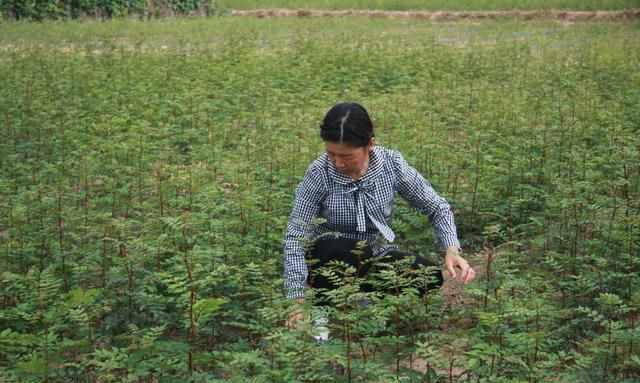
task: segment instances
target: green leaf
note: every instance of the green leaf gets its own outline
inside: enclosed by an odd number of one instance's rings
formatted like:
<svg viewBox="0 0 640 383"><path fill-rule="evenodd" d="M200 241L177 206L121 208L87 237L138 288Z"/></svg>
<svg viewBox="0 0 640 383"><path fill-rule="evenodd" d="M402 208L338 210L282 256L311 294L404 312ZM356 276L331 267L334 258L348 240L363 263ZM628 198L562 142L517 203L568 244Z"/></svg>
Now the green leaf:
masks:
<svg viewBox="0 0 640 383"><path fill-rule="evenodd" d="M226 304L226 300L222 298L209 298L196 301L193 307L194 320L198 324L207 320L213 314L219 310L221 305Z"/></svg>
<svg viewBox="0 0 640 383"><path fill-rule="evenodd" d="M17 370L24 373L29 374L41 376L46 374L49 370L49 366L46 360L38 356L34 355L29 361L25 362L21 362L17 364Z"/></svg>
<svg viewBox="0 0 640 383"><path fill-rule="evenodd" d="M94 297L101 289L92 289L84 290L81 288L77 288L69 291L68 295L69 299L67 303L71 306L76 306L86 304L90 304L94 302Z"/></svg>

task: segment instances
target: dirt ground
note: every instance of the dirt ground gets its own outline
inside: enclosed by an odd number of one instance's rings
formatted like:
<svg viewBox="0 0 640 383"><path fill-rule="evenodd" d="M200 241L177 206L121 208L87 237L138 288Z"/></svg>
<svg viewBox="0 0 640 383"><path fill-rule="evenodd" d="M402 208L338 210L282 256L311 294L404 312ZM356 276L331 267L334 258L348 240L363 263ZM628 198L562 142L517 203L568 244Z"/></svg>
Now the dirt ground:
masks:
<svg viewBox="0 0 640 383"><path fill-rule="evenodd" d="M479 303L464 292L462 286L459 281L459 274L457 281L453 280L446 271L444 274L444 283L442 289L442 296L445 302L454 308L456 307L476 305ZM475 281L486 279L486 267L489 254L489 250L481 250L477 252L469 255L465 255L465 257L476 272L476 277ZM440 375L445 376L450 374L455 381L466 381L467 377L464 369L456 366L452 366L451 371L446 371L435 368L435 371ZM411 369L424 373L427 371L427 361L420 358L414 358L411 362ZM456 328L463 328L469 325L466 321L447 324L452 333L456 331ZM403 367L409 367L409 361L405 360L402 364ZM442 350L443 353L449 354L452 350Z"/></svg>
<svg viewBox="0 0 640 383"><path fill-rule="evenodd" d="M538 11L524 11L520 10L506 11L461 11L457 12L443 11L383 11L361 10L343 10L335 11L300 9L259 9L255 10L232 10L230 15L238 17L272 18L277 17L342 17L355 16L371 18L410 19L422 19L434 21L478 20L489 19L513 19L520 20L543 19L552 19L571 22L579 21L612 20L635 20L640 19L640 9L629 9L621 11L568 11L560 10Z"/></svg>
<svg viewBox="0 0 640 383"><path fill-rule="evenodd" d="M442 288L442 295L444 300L453 307L461 305L469 305L474 304L469 297L464 294L461 283L459 281L460 275L456 276L459 280L455 281L450 277L448 272L444 272L444 282ZM486 265L489 254L489 250L482 250L470 255L464 255L474 270L476 275L475 281L481 280L486 277Z"/></svg>

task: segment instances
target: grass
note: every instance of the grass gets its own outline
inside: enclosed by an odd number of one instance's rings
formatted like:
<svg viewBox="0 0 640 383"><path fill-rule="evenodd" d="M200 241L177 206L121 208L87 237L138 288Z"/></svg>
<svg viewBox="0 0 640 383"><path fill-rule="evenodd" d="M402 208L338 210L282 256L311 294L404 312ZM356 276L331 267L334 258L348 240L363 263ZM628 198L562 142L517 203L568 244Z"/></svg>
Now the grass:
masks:
<svg viewBox="0 0 640 383"><path fill-rule="evenodd" d="M0 381L311 381L348 381L344 372L372 380L425 379L455 380L447 371L463 371L472 381L631 381L639 377L637 313L640 309L637 253L640 240L640 156L637 129L640 123L640 30L635 22L601 22L503 21L435 23L413 20L349 19L255 19L217 18L138 21L0 23L0 313ZM334 341L320 346L308 342L309 330L283 331L281 324L290 303L282 298L282 237L296 186L309 163L322 151L317 125L329 106L344 100L360 101L371 111L379 143L400 150L455 207L460 236L472 262L482 263L487 273L465 291L469 305L454 307L434 296L421 300L411 295L377 297L369 308L344 305L332 314ZM438 259L440 255L427 220L399 202L392 222L403 250ZM392 370L418 357L429 367L420 371ZM374 319L387 321L390 329L381 333ZM487 257L475 259L470 252L479 247Z"/></svg>
<svg viewBox="0 0 640 383"><path fill-rule="evenodd" d="M355 0L351 1L325 0L306 1L300 0L264 0L259 2L247 0L223 0L219 2L230 9L290 8L297 9L315 9L332 10L355 9L415 11L419 10L430 11L477 11L526 10L618 10L640 7L640 3L636 0L604 0L600 1L558 0L536 0L532 1L518 0L458 0L454 1L440 0L430 0L426 1L414 0Z"/></svg>

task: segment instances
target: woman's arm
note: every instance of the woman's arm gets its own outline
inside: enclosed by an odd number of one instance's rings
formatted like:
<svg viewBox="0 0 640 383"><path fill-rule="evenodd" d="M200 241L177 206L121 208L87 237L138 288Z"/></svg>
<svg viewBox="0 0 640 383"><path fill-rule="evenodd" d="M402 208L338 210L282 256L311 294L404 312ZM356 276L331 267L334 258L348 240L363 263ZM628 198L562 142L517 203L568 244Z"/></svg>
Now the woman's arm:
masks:
<svg viewBox="0 0 640 383"><path fill-rule="evenodd" d="M453 213L449 204L445 199L439 196L427 180L415 169L406 162L400 153L394 152L395 156L393 159L394 168L396 175L396 189L401 196L416 210L427 215L444 249L445 248L454 247L458 249L461 247L457 236Z"/></svg>
<svg viewBox="0 0 640 383"><path fill-rule="evenodd" d="M449 204L444 198L440 197L426 179L415 169L404 160L400 153L396 153L394 163L397 179L397 189L400 195L413 207L417 210L428 215L442 245L445 249L445 263L447 270L452 278L456 278L456 268L461 270L461 281L466 284L474 279L475 273L466 260L460 255L461 251L456 229L453 213Z"/></svg>
<svg viewBox="0 0 640 383"><path fill-rule="evenodd" d="M305 260L305 249L300 240L309 236L310 223L319 215L322 202L326 196L326 188L323 184L321 174L311 164L302 181L297 187L294 204L287 226L287 232L284 238L284 272L286 293L288 298L303 298L308 272Z"/></svg>

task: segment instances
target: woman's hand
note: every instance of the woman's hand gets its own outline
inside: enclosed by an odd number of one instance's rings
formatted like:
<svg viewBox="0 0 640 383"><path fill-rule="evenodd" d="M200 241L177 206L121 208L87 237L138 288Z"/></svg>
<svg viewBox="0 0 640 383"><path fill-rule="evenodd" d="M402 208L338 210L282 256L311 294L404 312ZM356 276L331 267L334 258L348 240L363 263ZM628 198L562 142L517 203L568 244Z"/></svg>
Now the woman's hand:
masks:
<svg viewBox="0 0 640 383"><path fill-rule="evenodd" d="M300 308L292 311L288 314L286 319L285 322L285 327L289 329L292 329L297 321L299 321L304 320L305 316L304 310ZM303 303L305 302L305 298L303 297L301 298L295 298L295 301L299 303Z"/></svg>
<svg viewBox="0 0 640 383"><path fill-rule="evenodd" d="M474 280L475 275L475 271L471 268L466 260L461 256L458 248L454 246L447 247L445 258L445 264L450 275L454 280L457 275L455 269L457 268L461 270L461 281L466 284Z"/></svg>

